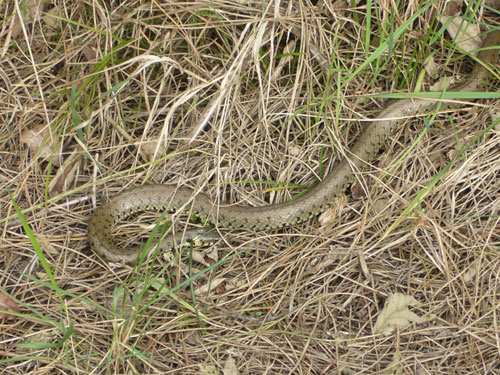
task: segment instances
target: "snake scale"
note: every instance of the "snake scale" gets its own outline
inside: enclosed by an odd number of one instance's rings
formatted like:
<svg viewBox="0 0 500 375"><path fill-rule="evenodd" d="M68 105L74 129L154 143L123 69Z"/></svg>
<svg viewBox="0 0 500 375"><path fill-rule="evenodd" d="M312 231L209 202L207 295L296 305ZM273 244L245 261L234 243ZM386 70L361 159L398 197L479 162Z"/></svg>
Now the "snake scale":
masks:
<svg viewBox="0 0 500 375"><path fill-rule="evenodd" d="M365 129L351 148L349 159L344 158L325 179L310 190L307 194L289 202L269 205L263 207L235 206L219 207L206 195L202 193L195 195L193 189L171 185L146 185L125 190L97 208L90 220L88 228L89 241L93 251L109 261L133 263L142 249L138 247L120 248L114 243L111 233L116 224L134 213L146 210L171 211L188 207L197 215L221 226L235 229L240 228L254 230L260 230L290 226L307 220L317 215L333 204L336 200L353 182L355 178L353 171L363 170L379 151L391 133L409 116L420 114L438 103L438 99L417 99L398 99L383 110ZM491 77L491 73L485 66L496 66L500 48L500 30L495 30L487 35L477 59L472 71L465 82L453 88L453 91L471 92L483 90ZM165 240L169 245L172 240Z"/></svg>

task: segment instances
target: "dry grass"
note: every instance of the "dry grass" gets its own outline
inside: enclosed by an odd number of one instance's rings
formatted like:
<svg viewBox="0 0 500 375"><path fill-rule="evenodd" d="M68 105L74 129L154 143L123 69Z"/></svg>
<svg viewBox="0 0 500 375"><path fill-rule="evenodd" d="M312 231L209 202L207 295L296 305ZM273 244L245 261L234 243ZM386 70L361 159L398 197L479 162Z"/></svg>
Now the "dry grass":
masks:
<svg viewBox="0 0 500 375"><path fill-rule="evenodd" d="M0 81L0 161L3 190L0 199L2 290L17 299L21 309L16 319L1 322L0 374L199 373L215 368L220 372L232 357L240 374L432 374L499 374L500 362L500 136L494 129L479 136L500 110L499 100L483 100L437 116L427 133L422 118L407 121L385 146L387 150L360 179L367 193L341 201L325 225L315 219L287 230L266 232L222 231L225 239L207 265L189 264L189 249L171 264L162 258L137 268L106 264L89 251L85 226L97 202L135 184L172 182L196 188L222 201L258 205L288 200L329 172L359 133L363 123L356 120L373 117L385 101L362 98L361 94L427 89L434 81L422 69L431 56L441 75L463 77L471 63L455 50L434 15L443 13L444 0L417 15L418 5L414 0L400 8L373 5L368 34L365 4L353 9L340 2L294 2L197 1L55 1L40 6L41 16L22 8L34 2L1 2L2 25ZM420 304L411 310L428 321L399 329L385 337L372 330L388 296L397 292L413 296ZM414 16L404 35L344 87L347 77L370 57L377 46ZM498 15L484 8L468 18L481 20L484 30L499 26ZM34 235L28 236L8 192L19 206ZM470 148L458 160L452 157L472 140ZM44 128L44 139L25 131ZM212 283L208 293L197 295L197 289ZM16 16L25 12L24 29ZM488 90L498 91L498 79ZM437 184L420 198L437 177ZM312 56L319 51L327 60ZM452 161L449 171L438 175ZM31 150L24 142L36 142Z"/></svg>

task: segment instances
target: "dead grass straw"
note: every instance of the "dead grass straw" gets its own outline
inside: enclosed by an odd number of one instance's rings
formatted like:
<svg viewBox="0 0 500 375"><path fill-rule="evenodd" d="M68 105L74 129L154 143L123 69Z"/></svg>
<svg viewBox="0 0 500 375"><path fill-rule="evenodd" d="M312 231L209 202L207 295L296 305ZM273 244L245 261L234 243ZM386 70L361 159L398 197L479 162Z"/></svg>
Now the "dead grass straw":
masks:
<svg viewBox="0 0 500 375"><path fill-rule="evenodd" d="M188 248L166 260L162 255L135 268L105 263L90 252L86 238L87 222L97 203L134 184L170 182L204 191L220 202L257 205L286 201L324 177L347 151L368 118L372 118L388 100L367 98L365 94L426 90L440 77L463 77L471 65L449 40L435 16L445 13L445 1L436 1L420 14L416 0L397 9L373 3L369 19L365 2L354 8L340 2L151 1L143 1L1 2L0 137L1 286L3 294L15 298L20 307L12 320L1 321L1 374L110 373L201 374L215 369L233 374L372 374L376 373L495 374L500 366L500 180L499 126L474 139L499 117L498 97L439 114L426 132L423 118L410 119L394 134L370 170L358 175L360 183L323 218L277 232L222 231L225 240L207 255ZM385 335L373 333L389 295L412 296L418 302L400 307L411 323ZM498 14L474 1L459 9L471 23L481 20L482 31L499 27ZM400 215L465 145L474 140L471 146L406 217ZM391 46L345 86L346 78L386 41ZM29 239L8 193L12 194L34 235ZM391 36L411 19L401 39L391 40ZM437 77L431 78L425 70L431 63L437 65ZM36 256L33 245L38 243L44 255ZM176 217L175 227L183 228L183 217ZM498 79L488 90L498 92ZM55 275L52 282L42 263ZM148 215L137 219L154 224Z"/></svg>

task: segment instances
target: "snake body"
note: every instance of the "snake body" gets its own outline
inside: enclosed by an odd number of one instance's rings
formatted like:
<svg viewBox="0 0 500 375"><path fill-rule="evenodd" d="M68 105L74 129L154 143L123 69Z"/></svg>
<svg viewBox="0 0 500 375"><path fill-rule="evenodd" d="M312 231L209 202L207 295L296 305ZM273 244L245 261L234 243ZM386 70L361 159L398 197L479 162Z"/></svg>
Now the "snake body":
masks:
<svg viewBox="0 0 500 375"><path fill-rule="evenodd" d="M325 179L314 187L305 195L293 201L261 207L239 206L218 206L206 195L202 193L195 195L193 189L171 185L146 185L125 190L97 208L90 220L88 229L89 239L92 250L109 261L133 263L141 248L120 248L112 240L111 231L118 222L137 212L146 210L171 211L189 207L191 212L221 226L236 229L262 230L290 226L307 220L317 215L333 204L337 199L353 182L355 178L353 171L363 170L383 146L387 138L407 117L421 113L438 103L437 99L417 99L398 99L383 110L364 130L350 150L350 157L343 159ZM484 66L497 64L500 41L500 29L488 34L478 56L478 61L466 81L452 90L455 91L470 92L483 90L491 77L491 72Z"/></svg>

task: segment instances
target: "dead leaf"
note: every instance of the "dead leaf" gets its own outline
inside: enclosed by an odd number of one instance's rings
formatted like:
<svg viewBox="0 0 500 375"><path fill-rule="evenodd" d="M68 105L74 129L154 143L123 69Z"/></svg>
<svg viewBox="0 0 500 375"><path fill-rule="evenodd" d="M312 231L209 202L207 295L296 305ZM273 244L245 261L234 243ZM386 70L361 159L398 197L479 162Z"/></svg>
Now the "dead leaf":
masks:
<svg viewBox="0 0 500 375"><path fill-rule="evenodd" d="M222 371L223 373L223 375L237 375L239 374L234 358L230 356L231 357L228 357L224 364L224 367Z"/></svg>
<svg viewBox="0 0 500 375"><path fill-rule="evenodd" d="M408 309L409 306L415 306L419 304L417 300L414 297L400 293L396 293L389 296L382 311L380 313L375 324L374 329L375 334L381 333L386 336L389 336L397 328L403 328L413 323L422 323L430 320L430 318L424 317L420 317Z"/></svg>
<svg viewBox="0 0 500 375"><path fill-rule="evenodd" d="M0 293L0 309L5 310L7 310L15 312L19 312L20 310L19 306L12 298L1 292ZM0 319L14 320L15 316L12 315L4 312L0 312Z"/></svg>
<svg viewBox="0 0 500 375"><path fill-rule="evenodd" d="M431 58L424 66L424 68L427 73L431 78L436 79L439 77L441 70L439 65L435 62L434 58Z"/></svg>
<svg viewBox="0 0 500 375"><path fill-rule="evenodd" d="M44 16L43 15L43 19L46 25L51 28L56 29L61 28L62 22L59 18L62 14L62 12L61 8L56 6L46 12Z"/></svg>
<svg viewBox="0 0 500 375"><path fill-rule="evenodd" d="M49 127L45 125L39 125L31 129L24 131L21 135L21 141L28 146L28 147L34 155L38 155L45 160L49 160L52 156L54 165L59 166L61 165L61 156L58 152L53 155L54 141L54 135L49 133Z"/></svg>
<svg viewBox="0 0 500 375"><path fill-rule="evenodd" d="M337 198L334 204L320 215L319 220L320 225L323 227L334 221L342 213L344 208L347 204L347 198L344 194Z"/></svg>
<svg viewBox="0 0 500 375"><path fill-rule="evenodd" d="M22 35L23 26L25 27L32 22L39 20L42 13L43 9L47 4L46 2L37 0L26 0L20 2L20 7L21 13L19 16L23 18L16 17L16 21L13 27L12 32L12 37L17 38L21 33Z"/></svg>
<svg viewBox="0 0 500 375"><path fill-rule="evenodd" d="M351 191L351 192L353 199L358 200L367 196L366 192L363 186L358 181L352 186Z"/></svg>
<svg viewBox="0 0 500 375"><path fill-rule="evenodd" d="M74 150L69 157L66 158L61 168L59 168L56 174L55 178L52 179L49 185L49 192L60 193L66 190L66 187L72 183L81 161L82 156L78 150Z"/></svg>
<svg viewBox="0 0 500 375"><path fill-rule="evenodd" d="M59 340L58 336L55 330L41 330L28 335L26 338L26 340L16 346L16 351L20 354L24 354L33 353L33 348L39 346L40 344L43 345L55 343Z"/></svg>
<svg viewBox="0 0 500 375"><path fill-rule="evenodd" d="M95 62L97 58L97 54L96 49L87 45L83 47L82 51L87 61L91 62Z"/></svg>
<svg viewBox="0 0 500 375"><path fill-rule="evenodd" d="M224 284L226 292L227 291L229 291L237 289L243 287L247 286L247 282L248 283L246 278L230 278L232 279L227 279L225 284Z"/></svg>
<svg viewBox="0 0 500 375"><path fill-rule="evenodd" d="M199 371L200 375L216 375L218 374L218 370L217 369L214 365L204 364L203 365L199 365Z"/></svg>
<svg viewBox="0 0 500 375"><path fill-rule="evenodd" d="M146 159L144 160L151 161L155 156L157 157L163 155L166 151L166 145L163 143L159 144L157 143L161 141L146 141L141 143L141 155Z"/></svg>
<svg viewBox="0 0 500 375"><path fill-rule="evenodd" d="M478 259L469 266L467 270L464 274L463 277L464 283L469 283L476 275L480 273L481 267L481 261Z"/></svg>
<svg viewBox="0 0 500 375"><path fill-rule="evenodd" d="M295 146L289 146L288 150L290 155L296 157L300 157L303 152L303 149L299 147Z"/></svg>
<svg viewBox="0 0 500 375"><path fill-rule="evenodd" d="M439 21L442 23L447 25L446 30L455 42L457 46L466 51L469 52L476 50L481 46L482 42L480 35L479 25L471 24L469 20L459 16L455 16L459 11L458 7L454 10L449 10L453 16L443 15L439 16Z"/></svg>
<svg viewBox="0 0 500 375"><path fill-rule="evenodd" d="M88 312L94 312L98 311L97 305L89 302L90 301L85 300L81 300L80 303L84 310Z"/></svg>
<svg viewBox="0 0 500 375"><path fill-rule="evenodd" d="M451 86L454 85L457 80L455 78L447 76L443 76L445 77L442 77L433 84L430 86L429 91L438 92L440 92L447 89Z"/></svg>
<svg viewBox="0 0 500 375"><path fill-rule="evenodd" d="M445 11L444 12L446 16L454 16L459 14L461 10L461 8L463 1L448 1L450 2L446 3Z"/></svg>
<svg viewBox="0 0 500 375"><path fill-rule="evenodd" d="M57 256L61 253L59 249L58 249L53 245L51 239L43 235L37 234L37 239L42 248L44 252L45 253L52 256Z"/></svg>
<svg viewBox="0 0 500 375"><path fill-rule="evenodd" d="M375 201L372 205L371 213L375 216L383 214L388 208L390 205L390 200L386 198L380 198Z"/></svg>
<svg viewBox="0 0 500 375"><path fill-rule="evenodd" d="M224 278L220 278L216 279L213 279L211 282L204 285L194 290L195 295L200 296L204 296L208 295L209 292L215 289L220 285L226 281L226 279Z"/></svg>

